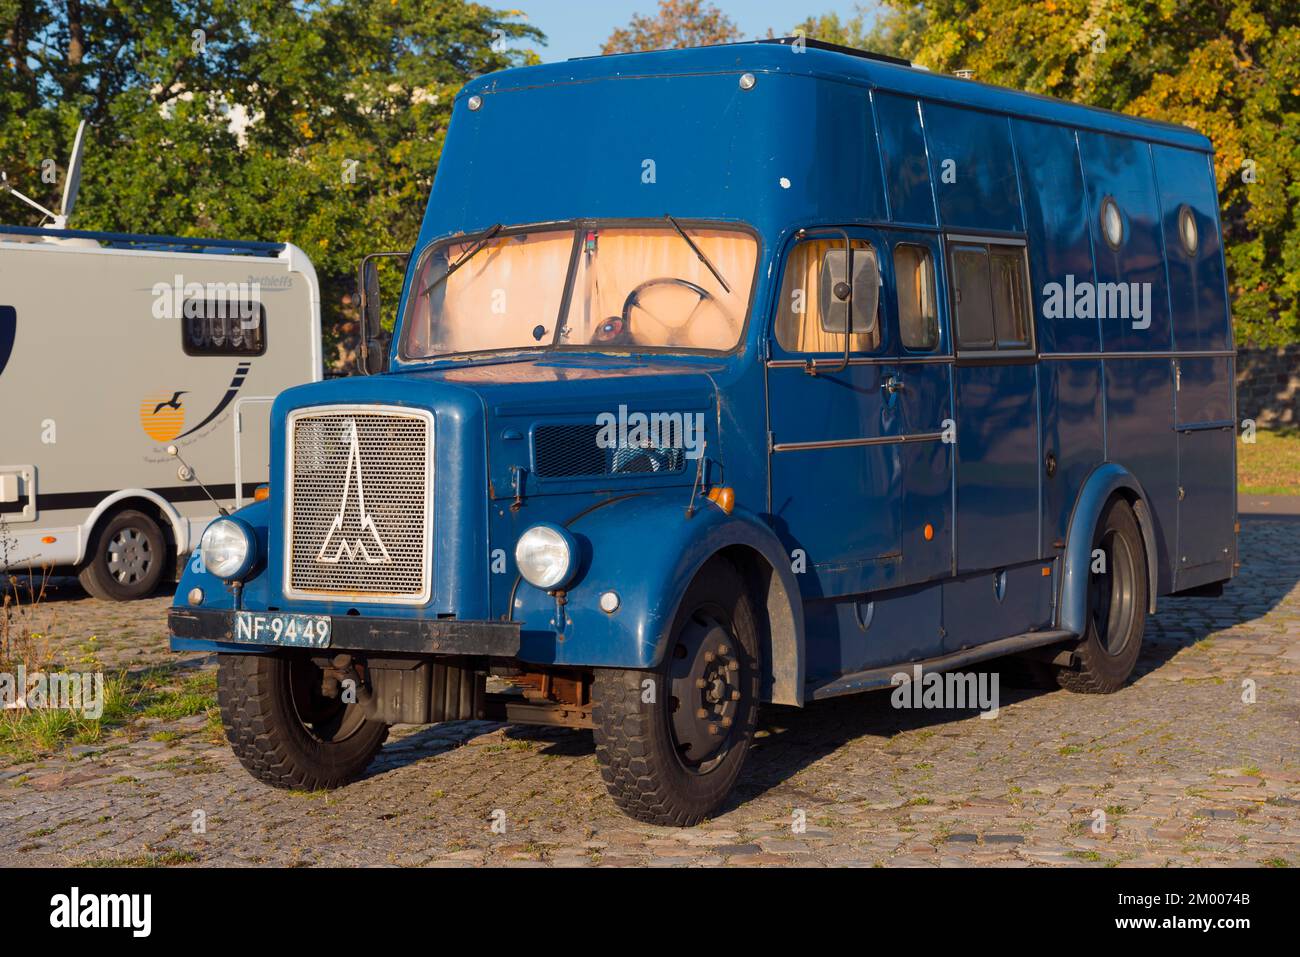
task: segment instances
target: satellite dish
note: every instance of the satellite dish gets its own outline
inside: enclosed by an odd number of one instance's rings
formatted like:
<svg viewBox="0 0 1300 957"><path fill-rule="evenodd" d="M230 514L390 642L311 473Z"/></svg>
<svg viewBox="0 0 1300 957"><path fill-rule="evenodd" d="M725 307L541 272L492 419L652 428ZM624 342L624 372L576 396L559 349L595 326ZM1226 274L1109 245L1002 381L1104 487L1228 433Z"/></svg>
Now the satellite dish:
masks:
<svg viewBox="0 0 1300 957"><path fill-rule="evenodd" d="M84 133L87 122L83 119L79 124L67 170L60 215L56 223L57 228L65 228L73 210L77 197L81 179L84 149Z"/></svg>

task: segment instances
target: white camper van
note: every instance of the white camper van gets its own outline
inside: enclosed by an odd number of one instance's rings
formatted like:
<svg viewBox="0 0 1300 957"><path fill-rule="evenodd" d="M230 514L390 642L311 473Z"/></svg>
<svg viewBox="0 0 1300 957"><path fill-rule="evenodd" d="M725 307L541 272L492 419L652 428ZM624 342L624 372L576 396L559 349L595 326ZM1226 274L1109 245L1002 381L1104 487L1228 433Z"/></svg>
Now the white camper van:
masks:
<svg viewBox="0 0 1300 957"><path fill-rule="evenodd" d="M59 572L74 570L90 594L115 601L143 597L174 574L218 510L239 506L269 475L269 403L278 391L322 376L319 286L313 264L293 245L86 232L66 229L80 187L85 121L78 128L57 215L12 187L0 172L0 193L7 193L43 214L42 228L0 225L0 572L39 568Z"/></svg>
<svg viewBox="0 0 1300 957"><path fill-rule="evenodd" d="M126 600L150 594L164 577L170 578L218 510L204 485L224 508L235 508L269 478L269 400L285 387L321 378L320 294L314 269L306 254L292 245L212 241L0 226L0 571L27 568L76 569L85 588L99 598Z"/></svg>

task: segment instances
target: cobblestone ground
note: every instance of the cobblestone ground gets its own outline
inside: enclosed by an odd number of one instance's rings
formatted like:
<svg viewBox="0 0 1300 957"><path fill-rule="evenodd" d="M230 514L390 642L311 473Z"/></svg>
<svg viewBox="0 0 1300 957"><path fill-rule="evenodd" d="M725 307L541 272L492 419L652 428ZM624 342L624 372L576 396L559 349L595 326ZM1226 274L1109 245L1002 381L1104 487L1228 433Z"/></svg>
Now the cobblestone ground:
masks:
<svg viewBox="0 0 1300 957"><path fill-rule="evenodd" d="M589 734L470 722L416 729L398 728L364 780L333 794L280 792L258 785L242 771L205 716L139 719L88 745L72 745L41 759L0 765L0 863L13 866L121 863L256 865L460 864L557 865L851 865L1160 866L1173 864L1300 865L1300 522L1246 519L1242 532L1243 572L1221 599L1168 599L1150 625L1136 680L1112 697L1003 688L1003 709L995 720L968 713L895 711L886 692L796 709L769 708L733 801L712 821L689 831L643 826L621 815L604 794ZM161 665L193 675L214 667L204 655L179 659L164 650L166 596L128 606L99 603L67 583L49 603L52 659L73 670L97 659L107 669ZM192 833L196 810L204 813L206 833ZM505 834L491 830L496 811L504 812ZM1242 701L1246 681L1254 682L1255 703Z"/></svg>

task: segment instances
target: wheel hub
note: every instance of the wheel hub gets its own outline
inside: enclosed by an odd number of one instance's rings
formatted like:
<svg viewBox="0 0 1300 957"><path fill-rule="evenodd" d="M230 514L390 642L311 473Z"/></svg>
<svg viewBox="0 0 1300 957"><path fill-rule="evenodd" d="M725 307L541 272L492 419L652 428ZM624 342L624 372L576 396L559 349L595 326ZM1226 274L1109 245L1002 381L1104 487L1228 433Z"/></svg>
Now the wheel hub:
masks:
<svg viewBox="0 0 1300 957"><path fill-rule="evenodd" d="M109 570L120 584L132 584L146 575L152 563L152 555L147 538L134 528L126 528L119 531L109 542L107 553L107 563Z"/></svg>
<svg viewBox="0 0 1300 957"><path fill-rule="evenodd" d="M671 727L679 755L687 767L703 772L716 765L726 753L731 743L737 715L743 702L741 675L742 664L734 641L721 621L710 613L700 612L691 618L679 634L674 648L670 674L670 688L673 700Z"/></svg>

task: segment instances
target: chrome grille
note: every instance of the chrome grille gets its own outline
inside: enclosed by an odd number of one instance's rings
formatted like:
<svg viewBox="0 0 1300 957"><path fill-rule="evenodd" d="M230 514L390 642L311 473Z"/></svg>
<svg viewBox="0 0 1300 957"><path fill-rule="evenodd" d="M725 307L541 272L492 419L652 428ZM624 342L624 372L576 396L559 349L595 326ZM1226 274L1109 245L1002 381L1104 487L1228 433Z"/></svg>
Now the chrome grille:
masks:
<svg viewBox="0 0 1300 957"><path fill-rule="evenodd" d="M287 471L289 483L286 553L286 590L289 595L357 596L362 599L414 603L428 600L430 584L432 417L424 413L378 407L332 408L301 411L290 416Z"/></svg>

